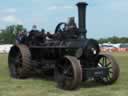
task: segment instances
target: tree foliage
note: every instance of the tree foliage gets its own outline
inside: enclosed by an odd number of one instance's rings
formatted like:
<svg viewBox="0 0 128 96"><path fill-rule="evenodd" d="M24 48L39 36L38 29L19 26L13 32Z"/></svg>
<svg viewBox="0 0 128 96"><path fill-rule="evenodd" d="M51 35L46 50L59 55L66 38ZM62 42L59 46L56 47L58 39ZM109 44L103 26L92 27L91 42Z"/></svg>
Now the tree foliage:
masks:
<svg viewBox="0 0 128 96"><path fill-rule="evenodd" d="M16 35L17 34L22 31L26 29L22 26L24 25L9 25L11 26L7 26L5 29L1 30L0 35L0 44L11 44L15 43L15 39Z"/></svg>
<svg viewBox="0 0 128 96"><path fill-rule="evenodd" d="M111 43L116 43L114 44L119 43L128 43L128 37L118 37L114 36L112 37L106 38L102 38L98 40L99 42L99 43L103 44L101 43L106 43L110 42Z"/></svg>

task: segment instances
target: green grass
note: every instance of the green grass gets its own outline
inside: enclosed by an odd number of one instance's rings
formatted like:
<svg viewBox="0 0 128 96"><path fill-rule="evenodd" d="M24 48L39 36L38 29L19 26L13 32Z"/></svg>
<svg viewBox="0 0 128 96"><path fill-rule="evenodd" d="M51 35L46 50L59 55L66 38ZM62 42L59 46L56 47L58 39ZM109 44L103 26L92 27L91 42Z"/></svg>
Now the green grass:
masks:
<svg viewBox="0 0 128 96"><path fill-rule="evenodd" d="M10 77L9 75L7 61L7 55L5 54L0 54L0 96L128 96L128 53L113 53L113 54L117 60L119 64L121 72L120 73L120 77L118 81L115 84L107 86L103 85L94 84L86 83L82 83L80 89L73 91L68 91L62 90L56 87L56 83L53 81L44 80L40 79L36 79L32 78L24 80L17 80Z"/></svg>

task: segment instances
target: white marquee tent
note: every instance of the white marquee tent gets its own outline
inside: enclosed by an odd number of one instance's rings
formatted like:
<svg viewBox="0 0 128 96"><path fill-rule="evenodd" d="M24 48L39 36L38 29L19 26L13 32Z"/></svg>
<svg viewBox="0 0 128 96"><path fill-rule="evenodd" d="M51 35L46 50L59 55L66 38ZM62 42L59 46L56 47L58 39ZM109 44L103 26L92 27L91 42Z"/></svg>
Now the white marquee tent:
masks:
<svg viewBox="0 0 128 96"><path fill-rule="evenodd" d="M3 44L5 45L0 45L0 53L8 53L10 49L12 46L12 44Z"/></svg>

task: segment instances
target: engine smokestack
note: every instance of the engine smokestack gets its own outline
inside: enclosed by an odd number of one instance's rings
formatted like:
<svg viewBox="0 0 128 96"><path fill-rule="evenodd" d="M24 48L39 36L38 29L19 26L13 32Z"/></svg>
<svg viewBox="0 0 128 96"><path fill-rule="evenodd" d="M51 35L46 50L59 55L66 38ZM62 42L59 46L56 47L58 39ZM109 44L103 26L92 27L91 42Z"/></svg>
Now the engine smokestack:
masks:
<svg viewBox="0 0 128 96"><path fill-rule="evenodd" d="M78 19L79 29L81 33L81 38L86 38L87 29L86 28L86 9L88 4L85 2L79 2L78 4L77 2L78 12Z"/></svg>

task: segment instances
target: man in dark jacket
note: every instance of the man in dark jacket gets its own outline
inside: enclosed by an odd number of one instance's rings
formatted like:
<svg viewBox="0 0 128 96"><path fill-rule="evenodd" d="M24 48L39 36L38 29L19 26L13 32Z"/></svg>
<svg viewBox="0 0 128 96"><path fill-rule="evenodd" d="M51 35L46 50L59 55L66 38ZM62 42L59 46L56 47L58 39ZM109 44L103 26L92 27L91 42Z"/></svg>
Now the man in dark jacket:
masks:
<svg viewBox="0 0 128 96"><path fill-rule="evenodd" d="M34 35L40 31L38 30L36 25L34 25L33 24L32 29L29 33L29 37L31 37L36 36Z"/></svg>
<svg viewBox="0 0 128 96"><path fill-rule="evenodd" d="M43 28L41 31L38 30L36 25L33 25L32 29L29 33L29 37L28 35L29 39L29 41L30 43L35 45L39 45L39 44L44 42L46 38L45 31Z"/></svg>
<svg viewBox="0 0 128 96"><path fill-rule="evenodd" d="M25 30L22 31L18 33L17 32L16 39L16 44L24 44L26 41L27 35Z"/></svg>

